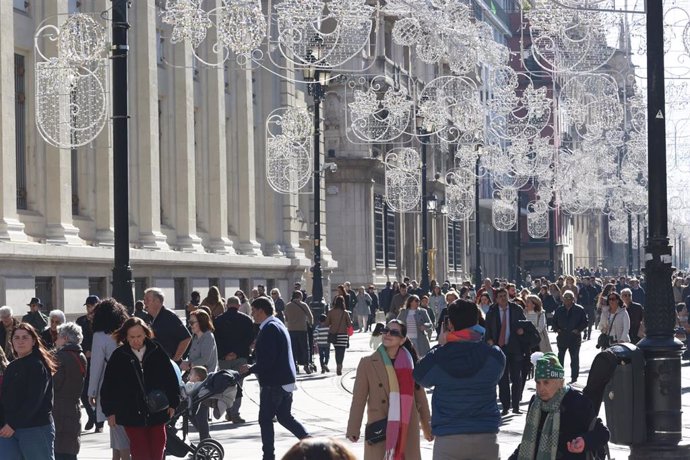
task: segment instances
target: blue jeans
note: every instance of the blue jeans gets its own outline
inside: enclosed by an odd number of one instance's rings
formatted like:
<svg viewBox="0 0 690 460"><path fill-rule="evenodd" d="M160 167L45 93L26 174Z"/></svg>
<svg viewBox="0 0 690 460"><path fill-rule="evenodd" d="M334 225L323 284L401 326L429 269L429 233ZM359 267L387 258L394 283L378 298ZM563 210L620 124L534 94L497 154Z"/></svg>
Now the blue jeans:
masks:
<svg viewBox="0 0 690 460"><path fill-rule="evenodd" d="M4 438L0 437L0 451L2 460L54 460L54 450L55 428L51 420L51 424L37 427L17 429L12 437L8 438Z"/></svg>
<svg viewBox="0 0 690 460"><path fill-rule="evenodd" d="M258 419L261 433L263 454L263 460L275 460L274 441L274 432L273 417L276 416L278 422L299 439L306 438L308 434L302 424L294 418L291 413L292 399L292 393L285 391L281 386L265 386L260 388L260 406Z"/></svg>
<svg viewBox="0 0 690 460"><path fill-rule="evenodd" d="M320 364L322 368L325 364L327 366L329 362L330 354L330 344L322 346L318 347L319 352Z"/></svg>

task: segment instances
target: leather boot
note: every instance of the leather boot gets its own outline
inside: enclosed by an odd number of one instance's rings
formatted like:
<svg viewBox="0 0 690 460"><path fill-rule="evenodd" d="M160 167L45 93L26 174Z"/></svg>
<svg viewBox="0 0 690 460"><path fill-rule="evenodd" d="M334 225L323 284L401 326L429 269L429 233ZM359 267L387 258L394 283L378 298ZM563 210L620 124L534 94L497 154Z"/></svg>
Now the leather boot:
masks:
<svg viewBox="0 0 690 460"><path fill-rule="evenodd" d="M337 375L340 376L342 375L342 365L337 365Z"/></svg>

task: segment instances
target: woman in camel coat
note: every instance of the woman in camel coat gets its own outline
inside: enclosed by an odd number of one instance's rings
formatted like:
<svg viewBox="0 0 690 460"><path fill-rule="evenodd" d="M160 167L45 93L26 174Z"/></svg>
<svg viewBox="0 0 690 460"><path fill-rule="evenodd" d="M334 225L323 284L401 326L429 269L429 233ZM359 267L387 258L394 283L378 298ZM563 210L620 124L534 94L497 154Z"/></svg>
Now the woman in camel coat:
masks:
<svg viewBox="0 0 690 460"><path fill-rule="evenodd" d="M346 435L350 441L356 442L361 438L365 444L364 455L364 460L380 460L384 458L386 447L385 440L372 445L366 442L362 433L362 423L365 407L367 411L367 424L379 421L388 418L390 389L388 377L383 358L378 350L371 355L361 359L357 370ZM412 407L405 449L405 460L421 460L419 428L423 430L425 439L432 441L430 421L430 412L425 390L415 384L414 389L414 403ZM406 336L406 327L400 320L392 320L384 330L382 347L386 348L390 355L396 356L397 349L413 350L411 346L405 345L410 343ZM414 363L417 359L416 353L412 353Z"/></svg>

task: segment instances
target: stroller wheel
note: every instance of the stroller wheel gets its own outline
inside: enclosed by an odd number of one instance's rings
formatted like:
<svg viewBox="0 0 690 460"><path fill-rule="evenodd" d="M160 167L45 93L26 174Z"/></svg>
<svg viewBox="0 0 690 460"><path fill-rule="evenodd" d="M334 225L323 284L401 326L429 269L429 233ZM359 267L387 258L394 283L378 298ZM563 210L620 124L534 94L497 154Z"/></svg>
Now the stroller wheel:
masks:
<svg viewBox="0 0 690 460"><path fill-rule="evenodd" d="M224 457L224 450L220 443L212 439L205 439L200 442L197 446L194 452L193 459L196 460L222 460Z"/></svg>

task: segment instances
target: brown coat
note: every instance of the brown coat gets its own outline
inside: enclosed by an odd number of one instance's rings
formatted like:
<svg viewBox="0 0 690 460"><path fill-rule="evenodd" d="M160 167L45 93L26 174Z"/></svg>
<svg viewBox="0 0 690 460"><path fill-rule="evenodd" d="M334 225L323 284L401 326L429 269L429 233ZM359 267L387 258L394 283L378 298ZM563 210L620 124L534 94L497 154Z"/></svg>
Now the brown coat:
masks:
<svg viewBox="0 0 690 460"><path fill-rule="evenodd" d="M53 414L55 425L55 452L75 455L79 453L80 447L80 437L81 429L79 401L83 386L86 367L86 359L79 345L67 344L57 352L58 369L53 378L54 390L54 397Z"/></svg>
<svg viewBox="0 0 690 460"><path fill-rule="evenodd" d="M333 308L328 312L327 316L326 325L329 326L329 333L334 334L347 334L347 328L352 325L352 322L348 312L339 308ZM343 314L345 316L343 319Z"/></svg>
<svg viewBox="0 0 690 460"><path fill-rule="evenodd" d="M222 300L215 303L207 297L203 301L200 306L208 306L211 311L211 315L212 319L214 319L225 312L225 308L224 304Z"/></svg>
<svg viewBox="0 0 690 460"><path fill-rule="evenodd" d="M390 388L384 362L377 351L371 355L361 359L357 370L346 435L351 436L360 436L360 441L365 443L364 460L379 460L385 457L385 441L372 445L367 444L363 437L362 422L365 406L367 410L367 423L374 422L388 417ZM406 460L421 460L420 443L420 431L421 423L430 424L430 412L425 390L418 387L415 391L415 404L412 409L405 455Z"/></svg>

